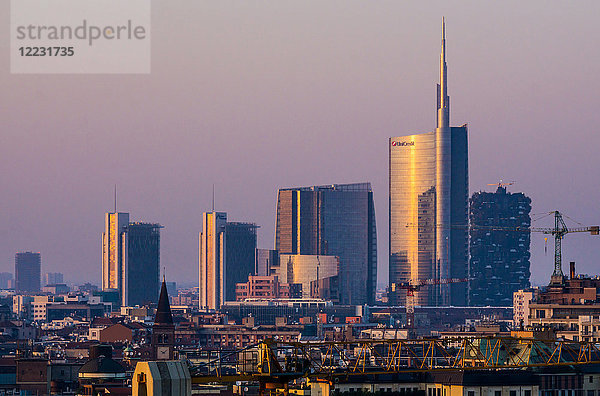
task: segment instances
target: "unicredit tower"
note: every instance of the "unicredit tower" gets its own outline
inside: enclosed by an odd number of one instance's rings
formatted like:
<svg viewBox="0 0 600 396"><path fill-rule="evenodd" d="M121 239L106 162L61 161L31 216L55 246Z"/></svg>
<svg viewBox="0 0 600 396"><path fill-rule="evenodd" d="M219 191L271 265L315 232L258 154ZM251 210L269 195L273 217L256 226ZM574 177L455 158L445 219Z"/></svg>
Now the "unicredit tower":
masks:
<svg viewBox="0 0 600 396"><path fill-rule="evenodd" d="M468 251L468 137L466 124L459 127L450 127L450 101L447 88L447 76L445 34L445 26L443 21L440 63L440 81L437 87L437 127L432 132L389 138L389 248L390 254L389 261L390 303L404 305L407 291L396 286L402 283L467 277ZM466 306L467 282L457 283L425 286L415 293L414 305L439 306Z"/></svg>

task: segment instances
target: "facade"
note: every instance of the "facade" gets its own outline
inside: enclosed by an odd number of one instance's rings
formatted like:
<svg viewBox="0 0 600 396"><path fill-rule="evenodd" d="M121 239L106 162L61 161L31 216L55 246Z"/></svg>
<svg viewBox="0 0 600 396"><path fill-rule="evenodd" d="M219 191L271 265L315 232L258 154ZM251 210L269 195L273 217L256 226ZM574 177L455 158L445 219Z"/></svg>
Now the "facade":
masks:
<svg viewBox="0 0 600 396"><path fill-rule="evenodd" d="M293 284L301 284L302 298L310 298L311 286L311 282L339 275L340 260L337 256L297 255L280 254L280 266L272 268L273 273L278 276L279 280L284 283Z"/></svg>
<svg viewBox="0 0 600 396"><path fill-rule="evenodd" d="M527 289L530 285L530 232L515 232L518 227L529 229L531 225L530 213L531 209L531 199L522 193L508 193L505 186L499 185L495 193L485 192L476 192L471 197L469 210L470 228L469 305L476 306L510 306L513 301L513 293L521 289Z"/></svg>
<svg viewBox="0 0 600 396"><path fill-rule="evenodd" d="M226 301L236 301L235 284L247 281L249 275L253 275L255 270L256 232L257 225L250 223L227 222L227 214L223 212L204 212L202 230L199 237L199 308L204 309L217 309Z"/></svg>
<svg viewBox="0 0 600 396"><path fill-rule="evenodd" d="M118 290L121 306L142 305L158 301L160 266L160 224L152 223L129 222L129 213L105 213L105 230L102 236L103 247L102 252L103 258L102 291Z"/></svg>
<svg viewBox="0 0 600 396"><path fill-rule="evenodd" d="M442 36L442 51L440 59L440 83L438 87L437 114L437 127L433 132L389 138L389 198L390 202L389 225L389 285L418 280L431 279L466 278L468 262L467 210L468 206L468 147L467 126L450 127L449 114L450 104L447 87L447 72L445 54L445 32ZM444 305L465 306L467 301L467 287L464 282L430 287L415 293L415 304L420 305ZM404 304L405 292L392 292L389 297L392 304Z"/></svg>
<svg viewBox="0 0 600 396"><path fill-rule="evenodd" d="M25 252L21 252L15 254L15 291L18 293L28 292L33 293L40 292L41 274L41 253Z"/></svg>
<svg viewBox="0 0 600 396"><path fill-rule="evenodd" d="M335 256L339 257L339 276L340 302L344 304L374 304L375 300L377 273L377 238L373 194L370 183L356 183L282 189L278 191L275 247L281 255L290 255ZM310 292L310 282L308 281L303 291ZM281 267L286 265L281 257Z"/></svg>
<svg viewBox="0 0 600 396"><path fill-rule="evenodd" d="M129 213L114 212L116 213L105 213L105 228L102 237L102 290L111 289L122 290L122 279L123 267L126 262L126 258L123 249L123 245L122 241L126 237L125 230L129 222Z"/></svg>

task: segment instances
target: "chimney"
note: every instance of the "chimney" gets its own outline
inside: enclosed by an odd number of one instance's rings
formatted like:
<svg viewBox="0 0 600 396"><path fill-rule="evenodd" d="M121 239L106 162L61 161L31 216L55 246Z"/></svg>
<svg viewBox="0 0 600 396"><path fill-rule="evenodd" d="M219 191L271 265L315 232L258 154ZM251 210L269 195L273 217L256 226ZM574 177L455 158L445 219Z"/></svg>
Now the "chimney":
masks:
<svg viewBox="0 0 600 396"><path fill-rule="evenodd" d="M575 277L575 263L576 262L572 261L570 263L570 279L574 279Z"/></svg>

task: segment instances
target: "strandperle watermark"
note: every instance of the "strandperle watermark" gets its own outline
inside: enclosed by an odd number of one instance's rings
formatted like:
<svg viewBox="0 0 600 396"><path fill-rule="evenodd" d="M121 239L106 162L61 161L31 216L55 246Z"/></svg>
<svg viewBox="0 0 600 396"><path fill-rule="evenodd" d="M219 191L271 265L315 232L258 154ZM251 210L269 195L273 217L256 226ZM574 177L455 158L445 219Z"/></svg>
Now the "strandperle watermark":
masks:
<svg viewBox="0 0 600 396"><path fill-rule="evenodd" d="M150 0L11 0L11 73L150 73Z"/></svg>

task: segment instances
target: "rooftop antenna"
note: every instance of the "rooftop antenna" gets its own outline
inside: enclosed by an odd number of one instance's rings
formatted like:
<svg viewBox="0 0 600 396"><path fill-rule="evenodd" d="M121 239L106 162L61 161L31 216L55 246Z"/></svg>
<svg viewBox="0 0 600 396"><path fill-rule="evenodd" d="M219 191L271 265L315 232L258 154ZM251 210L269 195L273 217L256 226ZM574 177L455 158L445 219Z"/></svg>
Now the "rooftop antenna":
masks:
<svg viewBox="0 0 600 396"><path fill-rule="evenodd" d="M114 188L114 213L117 213L117 186L115 183Z"/></svg>
<svg viewBox="0 0 600 396"><path fill-rule="evenodd" d="M212 189L212 212L216 211L215 210L215 185L213 182Z"/></svg>

